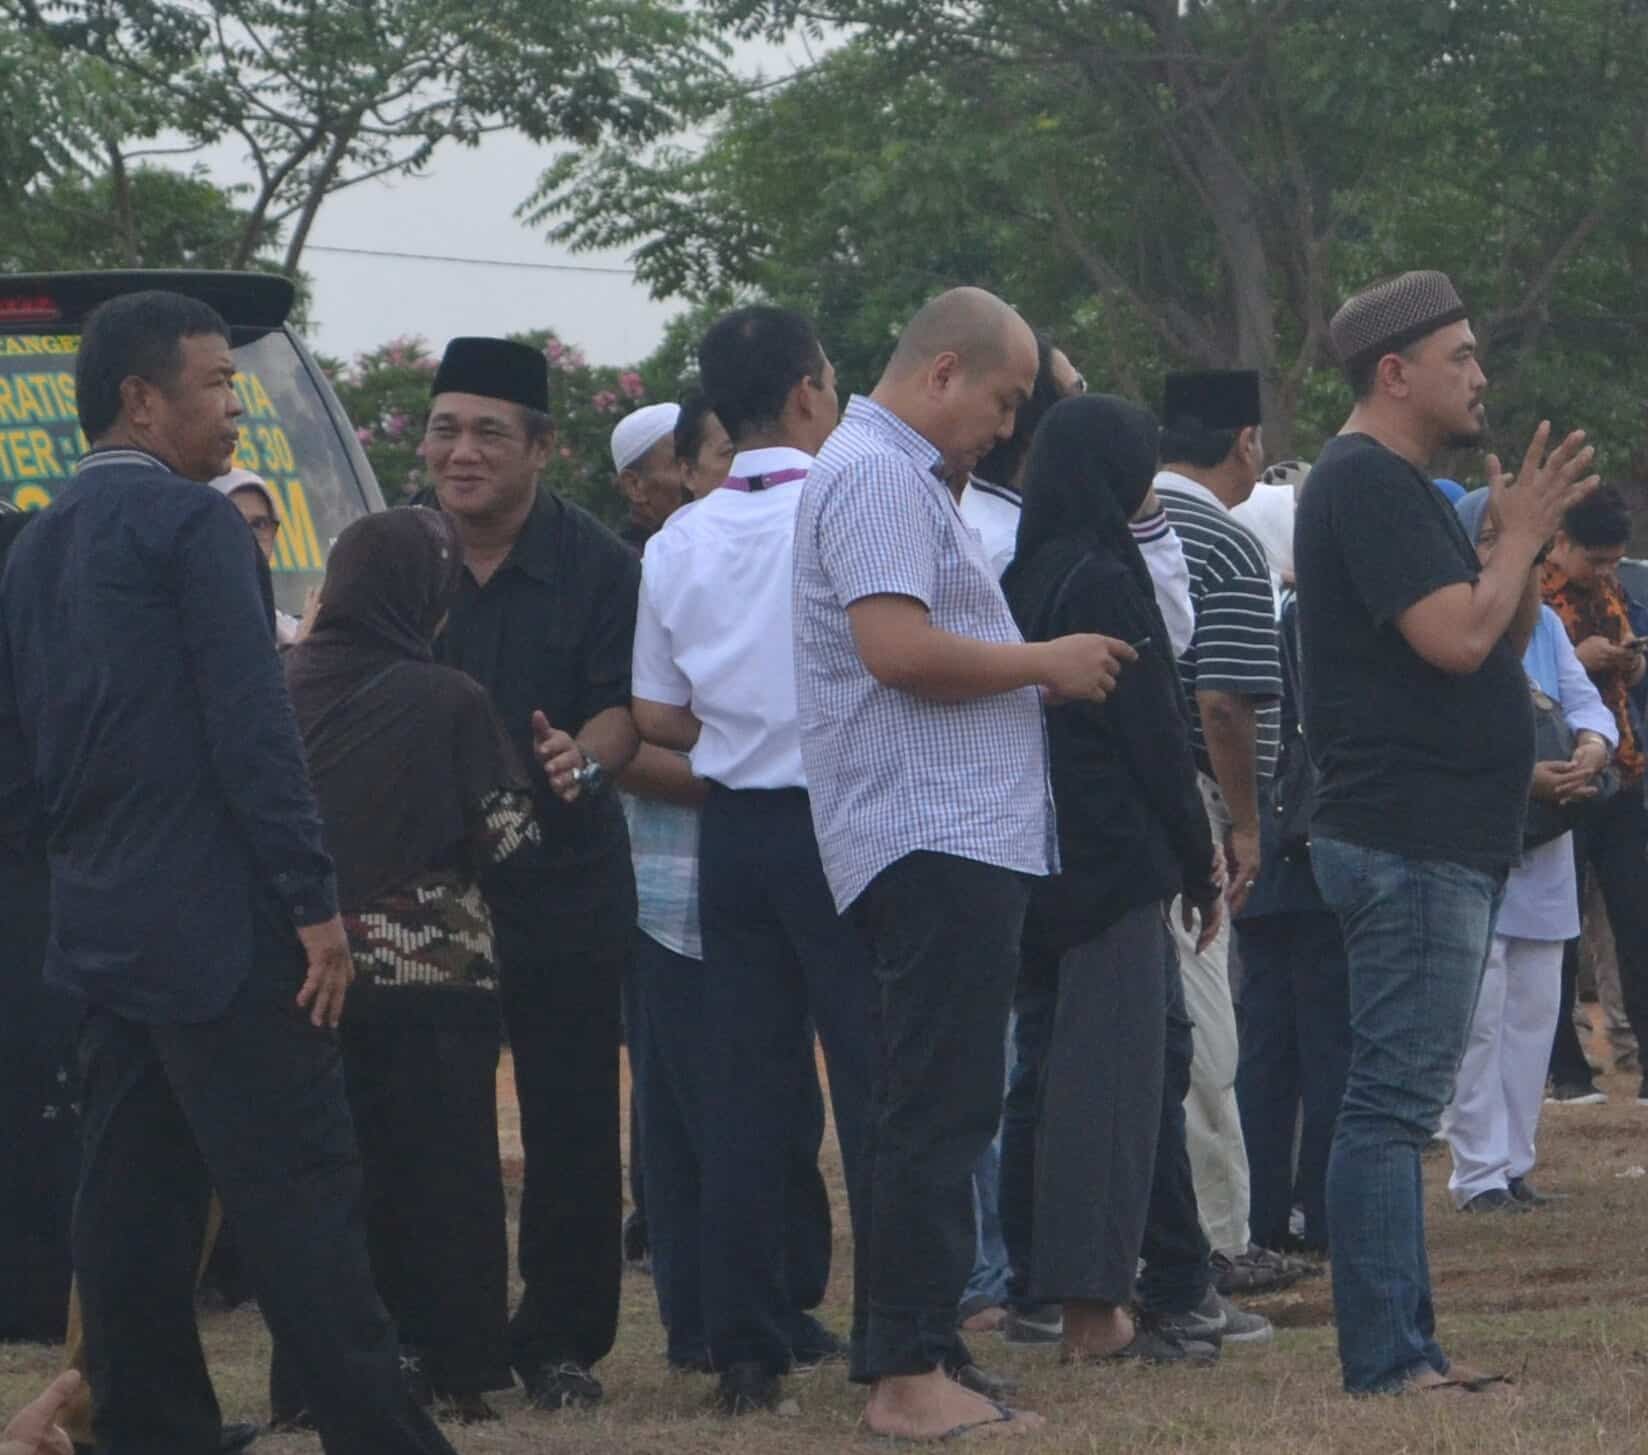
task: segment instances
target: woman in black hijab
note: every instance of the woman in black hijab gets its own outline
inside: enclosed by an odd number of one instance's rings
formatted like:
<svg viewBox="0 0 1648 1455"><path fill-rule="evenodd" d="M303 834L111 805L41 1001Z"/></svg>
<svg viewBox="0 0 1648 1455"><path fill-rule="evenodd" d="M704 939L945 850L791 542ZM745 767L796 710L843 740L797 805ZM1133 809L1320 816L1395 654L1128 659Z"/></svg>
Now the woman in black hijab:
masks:
<svg viewBox="0 0 1648 1455"><path fill-rule="evenodd" d="M1033 1302L1063 1304L1066 1358L1182 1358L1184 1353L1148 1330L1135 1329L1128 1313L1149 1204L1163 1091L1167 989L1175 951L1165 918L1167 903L1181 894L1200 911L1204 936L1216 929L1221 888L1190 746L1187 708L1152 581L1128 525L1146 499L1157 464L1158 429L1150 412L1116 397L1083 395L1057 404L1045 417L1031 447L1016 557L1002 584L1026 640L1045 641L1071 633L1097 633L1131 642L1140 652L1104 705L1073 703L1049 708L1046 720L1063 870L1034 890L1025 928L1021 990L1056 990L1056 1010L1038 1095L1029 1293Z"/></svg>
<svg viewBox="0 0 1648 1455"><path fill-rule="evenodd" d="M481 687L459 671L433 663L432 644L458 591L463 565L456 529L442 512L413 508L366 517L347 527L331 551L314 629L285 659L286 675L337 875L356 971L340 1032L348 1090L363 1161L369 1248L380 1292L398 1324L413 1380L450 1415L466 1422L496 1418L483 1392L511 1386L507 1345L507 1247L496 1117L496 1071L499 1048L498 968L484 888L491 870L537 837L526 779ZM301 1425L303 1398L277 1348L270 1384L277 1423Z"/></svg>

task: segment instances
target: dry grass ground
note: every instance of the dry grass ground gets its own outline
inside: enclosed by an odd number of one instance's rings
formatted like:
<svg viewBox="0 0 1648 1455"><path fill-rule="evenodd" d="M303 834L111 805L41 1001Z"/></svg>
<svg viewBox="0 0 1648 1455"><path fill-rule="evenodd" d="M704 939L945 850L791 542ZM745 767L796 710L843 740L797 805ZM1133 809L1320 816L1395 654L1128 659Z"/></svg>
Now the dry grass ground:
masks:
<svg viewBox="0 0 1648 1455"><path fill-rule="evenodd" d="M1479 1365L1514 1372L1521 1382L1514 1400L1442 1398L1353 1401L1339 1394L1328 1285L1324 1278L1257 1305L1279 1325L1270 1347L1232 1350L1210 1370L1062 1371L1050 1351L1011 1350L992 1338L974 1341L980 1362L1010 1370L1024 1382L1021 1402L1050 1417L1046 1433L1002 1447L1025 1452L1226 1452L1235 1455L1312 1451L1399 1455L1403 1452L1580 1452L1648 1450L1648 1177L1627 1175L1648 1163L1648 1109L1635 1105L1635 1079L1613 1077L1608 1107L1549 1110L1538 1183L1571 1199L1523 1218L1465 1218L1446 1203L1446 1157L1426 1157L1431 1258L1445 1347ZM729 1421L706 1411L709 1382L667 1374L650 1282L627 1274L618 1349L601 1367L610 1398L599 1413L542 1415L524 1409L518 1394L499 1396L502 1426L449 1432L464 1455L679 1452L683 1455L806 1455L879 1446L857 1428L862 1399L836 1367L790 1382L800 1413ZM255 1311L206 1318L204 1339L228 1418L265 1417L268 1341ZM56 1369L56 1349L0 1345L0 1412L15 1407ZM838 1271L826 1314L845 1327L847 1257L838 1237ZM263 1455L315 1455L318 1440L293 1436L261 1440Z"/></svg>

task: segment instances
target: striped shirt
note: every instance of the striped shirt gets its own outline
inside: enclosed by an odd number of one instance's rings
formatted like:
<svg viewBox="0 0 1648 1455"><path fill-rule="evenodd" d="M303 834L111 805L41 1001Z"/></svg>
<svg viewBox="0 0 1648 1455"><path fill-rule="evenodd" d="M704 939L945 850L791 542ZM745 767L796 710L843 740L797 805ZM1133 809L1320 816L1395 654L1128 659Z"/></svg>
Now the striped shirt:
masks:
<svg viewBox="0 0 1648 1455"><path fill-rule="evenodd" d="M883 685L863 666L846 609L868 596L893 595L917 599L939 631L1000 644L1023 641L975 532L967 527L942 479L939 449L888 410L866 398L854 397L803 486L794 544L795 667L802 753L823 866L839 911L849 907L880 872L914 851L932 851L1041 876L1056 867L1057 853L1040 697L1034 687L961 702L938 702Z"/></svg>
<svg viewBox="0 0 1648 1455"><path fill-rule="evenodd" d="M1180 674L1190 703L1193 745L1200 771L1212 775L1196 692L1222 692L1257 699L1257 771L1261 784L1273 777L1280 740L1281 671L1275 597L1268 560L1258 539L1204 486L1172 471L1162 471L1154 487L1182 543L1189 571L1196 625L1190 646L1179 656Z"/></svg>

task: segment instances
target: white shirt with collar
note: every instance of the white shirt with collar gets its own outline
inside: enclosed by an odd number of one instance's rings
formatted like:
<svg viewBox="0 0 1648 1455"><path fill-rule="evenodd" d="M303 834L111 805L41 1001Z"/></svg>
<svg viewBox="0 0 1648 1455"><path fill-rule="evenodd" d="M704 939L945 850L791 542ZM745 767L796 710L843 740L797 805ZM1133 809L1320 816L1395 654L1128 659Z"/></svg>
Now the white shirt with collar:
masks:
<svg viewBox="0 0 1648 1455"><path fill-rule="evenodd" d="M645 548L633 654L632 693L637 698L690 709L703 728L690 756L694 774L737 790L805 787L797 716L792 619L792 567L795 520L804 482L800 479L747 491L724 486L676 512ZM812 457L790 447L740 451L730 464L730 477L746 479L811 468Z"/></svg>
<svg viewBox="0 0 1648 1455"><path fill-rule="evenodd" d="M1018 528L1022 513L1022 498L1017 491L971 477L961 493L958 509L964 523L977 534L992 570L999 581L1014 558Z"/></svg>

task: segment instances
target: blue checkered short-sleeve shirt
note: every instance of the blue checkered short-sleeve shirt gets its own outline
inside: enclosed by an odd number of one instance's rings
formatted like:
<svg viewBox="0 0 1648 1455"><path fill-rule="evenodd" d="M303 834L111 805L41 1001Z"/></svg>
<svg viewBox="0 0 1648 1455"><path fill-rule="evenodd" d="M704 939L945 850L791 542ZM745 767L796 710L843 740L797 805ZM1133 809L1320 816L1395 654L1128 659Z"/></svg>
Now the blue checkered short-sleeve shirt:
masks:
<svg viewBox="0 0 1648 1455"><path fill-rule="evenodd" d="M941 852L1036 875L1056 869L1056 843L1040 697L1034 687L960 703L935 702L878 683L860 660L845 609L858 599L898 594L922 601L937 629L989 642L1016 643L1022 640L983 550L936 471L941 452L891 412L866 398L854 397L804 485L796 528L794 617L797 687L803 758L823 863L838 909L845 910L881 871L913 851Z"/></svg>

